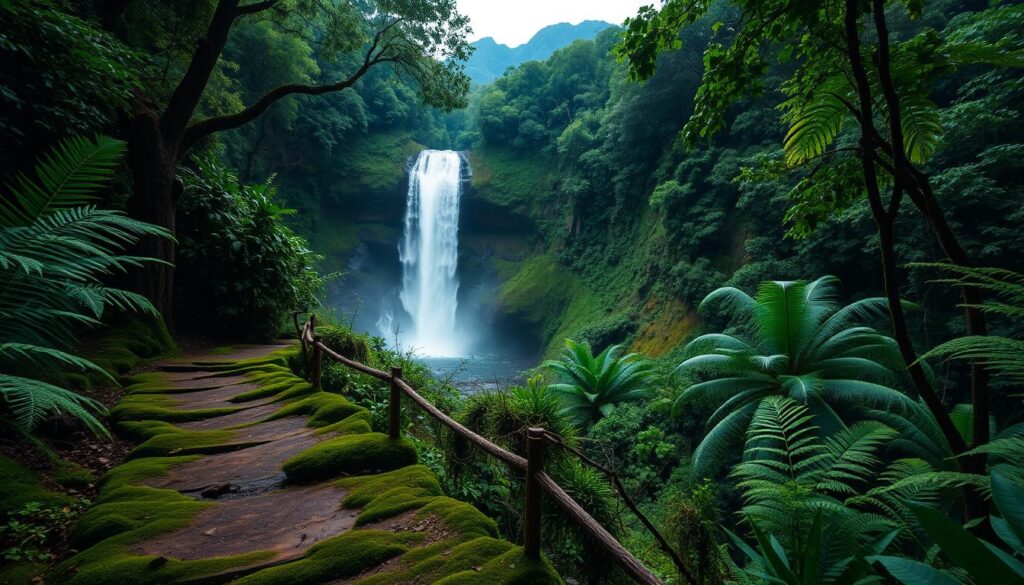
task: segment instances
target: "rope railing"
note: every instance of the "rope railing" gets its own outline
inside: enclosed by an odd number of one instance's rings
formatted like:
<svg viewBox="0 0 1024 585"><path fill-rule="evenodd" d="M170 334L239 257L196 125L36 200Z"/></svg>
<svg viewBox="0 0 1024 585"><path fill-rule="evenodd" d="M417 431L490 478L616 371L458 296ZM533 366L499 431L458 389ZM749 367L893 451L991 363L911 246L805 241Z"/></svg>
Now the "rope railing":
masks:
<svg viewBox="0 0 1024 585"><path fill-rule="evenodd" d="M385 372L342 356L325 345L316 333L316 318L315 314L299 329L297 313L295 323L299 332L303 355L311 354L310 375L314 388L321 389L321 369L324 355L341 364L389 383L389 436L393 439L401 438L401 398L403 394L433 418L448 427L451 431L514 469L525 472L524 531L524 553L528 558L540 559L541 513L544 494L557 504L597 543L602 546L631 578L644 585L663 585L661 581L570 496L544 470L545 449L548 443L566 448L578 455L578 451L565 445L561 438L540 428L527 429L527 457L522 457L505 449L467 428L443 412L422 396L402 378L402 367L392 367L390 372ZM682 573L687 581L692 583L692 577L683 569ZM674 562L679 558L671 553ZM635 505L629 507L637 511Z"/></svg>

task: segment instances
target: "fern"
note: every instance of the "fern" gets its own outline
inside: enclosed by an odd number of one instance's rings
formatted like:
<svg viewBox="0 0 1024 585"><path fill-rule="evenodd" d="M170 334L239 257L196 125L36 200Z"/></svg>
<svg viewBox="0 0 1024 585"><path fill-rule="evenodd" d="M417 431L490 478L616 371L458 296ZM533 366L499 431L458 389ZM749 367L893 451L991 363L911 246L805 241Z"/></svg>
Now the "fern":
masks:
<svg viewBox="0 0 1024 585"><path fill-rule="evenodd" d="M20 174L11 187L11 197L0 197L0 367L5 373L0 385L6 412L21 430L28 432L48 416L67 415L82 421L89 430L98 433L106 432L92 413L103 411L99 403L58 386L64 372L89 371L106 375L96 364L62 349L73 346L81 329L98 325L108 309L158 314L150 302L138 294L106 286L102 282L108 277L151 260L122 253L144 236L170 237L164 229L131 219L118 211L102 210L92 205L98 189L108 182L126 150L123 142L100 136L94 141L74 136L62 142L43 157L36 168L36 180Z"/></svg>
<svg viewBox="0 0 1024 585"><path fill-rule="evenodd" d="M0 225L6 227L30 225L46 214L56 210L85 205L94 201L96 191L107 184L114 170L121 160L127 145L122 141L99 135L93 142L83 137L71 137L64 140L43 157L36 167L37 181L19 173L10 189L15 195L15 202L0 198Z"/></svg>
<svg viewBox="0 0 1024 585"><path fill-rule="evenodd" d="M1004 269L980 267L967 267L944 263L916 263L911 266L939 269L954 274L953 278L936 279L931 281L959 287L970 287L992 294L999 300L968 306L988 313L997 314L1012 318L1024 318L1024 275ZM950 340L923 354L920 359L943 358L976 362L984 365L998 377L1012 384L1024 384L1024 341L996 336L967 336Z"/></svg>

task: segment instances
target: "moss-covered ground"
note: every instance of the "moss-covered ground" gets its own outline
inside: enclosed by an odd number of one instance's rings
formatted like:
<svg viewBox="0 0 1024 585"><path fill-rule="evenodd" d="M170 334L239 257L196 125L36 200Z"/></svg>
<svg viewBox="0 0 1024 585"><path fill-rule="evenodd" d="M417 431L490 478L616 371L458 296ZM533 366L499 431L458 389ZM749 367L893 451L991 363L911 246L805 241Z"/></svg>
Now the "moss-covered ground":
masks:
<svg viewBox="0 0 1024 585"><path fill-rule="evenodd" d="M370 413L337 394L314 392L309 384L286 371L290 349L270 349L262 357L233 360L229 349L217 353L225 357L200 366L211 375L200 387L216 387L218 376L241 376L248 380L231 402L265 399L276 409L269 415L262 411L247 422L226 427L182 428L187 421L217 421L217 417L237 412L235 408L186 410L173 397L188 390L165 371L137 375L122 402L114 410L119 432L137 443L130 459L101 478L99 496L72 532L72 546L80 552L60 564L52 581L76 585L195 583L231 582L240 585L311 585L352 578L356 583L393 584L411 582L476 583L561 583L547 562L526 560L518 546L498 538L495 523L472 506L445 496L433 472L416 462L416 451L410 443L370 431ZM310 436L313 443L279 461L287 482L270 489L288 489L287 483L314 483L339 494L335 510L320 510L317 514L355 514L354 524L301 549L301 553L282 556L281 549L248 534L250 543L220 555L204 550L204 542L194 542L194 554L174 556L147 547L181 530L201 528L223 500L161 487L187 469L201 469L207 457L214 468L218 457L244 454L249 445L238 440L239 435L264 425L280 425L298 417L305 421L289 434ZM41 488L14 463L0 459L0 473L4 473L5 499L40 497ZM233 524L210 527L204 534L233 530ZM178 361L174 370L188 369Z"/></svg>

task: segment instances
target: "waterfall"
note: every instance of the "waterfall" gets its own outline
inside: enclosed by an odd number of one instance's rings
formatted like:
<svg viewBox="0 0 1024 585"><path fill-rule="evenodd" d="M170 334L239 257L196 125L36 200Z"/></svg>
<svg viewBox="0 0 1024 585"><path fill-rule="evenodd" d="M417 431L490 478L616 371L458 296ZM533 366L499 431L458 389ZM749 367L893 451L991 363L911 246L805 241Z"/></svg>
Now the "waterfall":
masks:
<svg viewBox="0 0 1024 585"><path fill-rule="evenodd" d="M458 258L458 234L461 170L461 156L455 151L424 150L418 156L410 173L403 236L399 246L399 255L403 270L400 298L403 307L412 319L412 330L401 335L403 345L432 356L459 356L461 348L455 332L458 286L457 268Z"/></svg>

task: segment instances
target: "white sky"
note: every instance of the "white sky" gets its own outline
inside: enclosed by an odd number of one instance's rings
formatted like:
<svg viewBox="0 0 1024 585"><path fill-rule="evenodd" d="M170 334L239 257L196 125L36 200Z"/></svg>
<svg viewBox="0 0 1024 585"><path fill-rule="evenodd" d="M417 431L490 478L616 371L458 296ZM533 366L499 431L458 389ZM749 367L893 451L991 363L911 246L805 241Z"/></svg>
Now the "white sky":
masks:
<svg viewBox="0 0 1024 585"><path fill-rule="evenodd" d="M620 25L626 17L635 15L640 6L653 4L660 5L659 0L457 0L460 12L470 17L473 30L471 40L492 36L499 43L515 46L525 43L539 30L545 26L562 22L576 24L585 20L601 20Z"/></svg>

